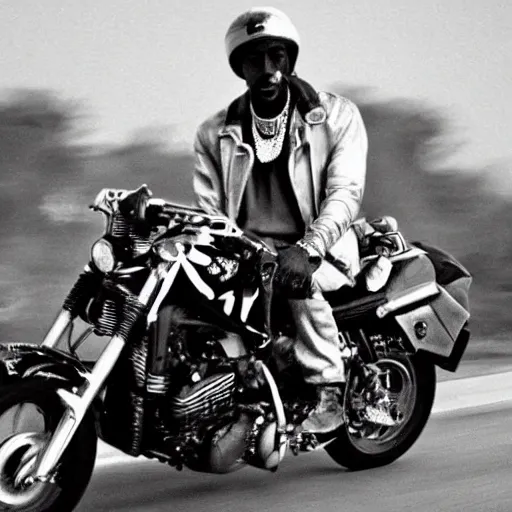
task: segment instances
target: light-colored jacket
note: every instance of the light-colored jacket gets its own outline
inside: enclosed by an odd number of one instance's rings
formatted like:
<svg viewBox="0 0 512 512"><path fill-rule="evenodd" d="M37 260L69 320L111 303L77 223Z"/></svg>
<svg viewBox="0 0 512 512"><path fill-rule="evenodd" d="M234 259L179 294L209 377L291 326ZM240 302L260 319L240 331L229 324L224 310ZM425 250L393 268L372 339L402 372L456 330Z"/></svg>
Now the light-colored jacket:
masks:
<svg viewBox="0 0 512 512"><path fill-rule="evenodd" d="M367 147L367 135L359 110L350 100L335 94L319 92L320 106L303 117L295 107L290 126L290 143L289 176L306 229L302 242L311 246L323 255L343 236L359 212L365 184ZM210 214L223 214L235 221L238 217L246 185L254 164L254 149L242 141L242 118L249 101L247 93L233 102L230 106L205 121L198 129L194 145L195 154L194 189L198 206Z"/></svg>

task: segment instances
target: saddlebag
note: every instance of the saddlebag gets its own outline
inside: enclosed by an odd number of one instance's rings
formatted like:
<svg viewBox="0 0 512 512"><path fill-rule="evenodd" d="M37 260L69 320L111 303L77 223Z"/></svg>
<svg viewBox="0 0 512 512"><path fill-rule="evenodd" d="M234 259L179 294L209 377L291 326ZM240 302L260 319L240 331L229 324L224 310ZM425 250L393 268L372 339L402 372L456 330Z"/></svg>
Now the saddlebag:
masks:
<svg viewBox="0 0 512 512"><path fill-rule="evenodd" d="M439 294L427 303L411 311L396 315L396 319L415 348L428 354L431 359L440 367L449 371L455 371L466 348L470 335L468 327L468 321L470 317L468 296L472 278L468 271L451 255L439 249L420 243L414 242L415 246L425 251L434 268L436 282L439 289Z"/></svg>
<svg viewBox="0 0 512 512"><path fill-rule="evenodd" d="M390 277L386 285L376 293L369 293L366 287L364 269L357 277L354 288L344 287L336 292L324 294L333 307L333 312L339 327L343 330L375 322L375 316L382 319L394 318L408 339L414 350L422 353L443 369L455 372L469 339L469 331L467 327L469 316L468 293L471 282L471 276L463 266L450 255L439 250L423 244L413 244L390 259L394 261Z"/></svg>

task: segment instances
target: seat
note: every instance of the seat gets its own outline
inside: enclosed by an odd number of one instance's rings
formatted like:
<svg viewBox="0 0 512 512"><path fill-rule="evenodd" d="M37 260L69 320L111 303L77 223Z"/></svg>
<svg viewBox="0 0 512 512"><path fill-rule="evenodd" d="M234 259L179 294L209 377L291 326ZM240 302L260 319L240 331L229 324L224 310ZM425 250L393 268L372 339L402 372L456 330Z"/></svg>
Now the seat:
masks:
<svg viewBox="0 0 512 512"><path fill-rule="evenodd" d="M377 292L369 292L366 288L365 276L360 274L356 279L356 283L355 287L345 286L338 290L333 292L325 292L324 297L330 304L336 319L345 323L357 319L374 312L379 306L387 302L387 287Z"/></svg>

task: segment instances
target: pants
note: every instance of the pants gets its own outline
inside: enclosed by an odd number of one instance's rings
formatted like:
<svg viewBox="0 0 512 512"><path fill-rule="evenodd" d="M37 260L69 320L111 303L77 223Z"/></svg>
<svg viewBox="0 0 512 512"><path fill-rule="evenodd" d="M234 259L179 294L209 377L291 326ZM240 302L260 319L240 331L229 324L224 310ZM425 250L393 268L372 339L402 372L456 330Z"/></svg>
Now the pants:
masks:
<svg viewBox="0 0 512 512"><path fill-rule="evenodd" d="M304 300L293 300L289 301L297 331L297 340L294 346L296 357L303 370L306 382L316 385L345 382L345 371L338 331L330 305L324 298L322 292L336 290L345 285L351 285L351 280L324 259L318 269L313 275L313 298ZM346 235L329 251L337 258L341 258L349 264L355 275L359 270L359 255L356 236L353 231L349 230Z"/></svg>

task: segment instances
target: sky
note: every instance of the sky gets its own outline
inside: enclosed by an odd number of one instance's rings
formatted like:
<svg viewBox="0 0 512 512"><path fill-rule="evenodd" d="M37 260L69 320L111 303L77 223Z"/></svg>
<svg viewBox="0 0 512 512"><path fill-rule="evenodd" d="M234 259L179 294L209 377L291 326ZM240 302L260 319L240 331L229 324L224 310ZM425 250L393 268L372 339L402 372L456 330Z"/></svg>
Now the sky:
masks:
<svg viewBox="0 0 512 512"><path fill-rule="evenodd" d="M226 105L245 90L245 84L230 71L224 51L224 34L234 17L252 5L272 5L283 10L292 18L302 38L297 73L319 89L328 90L337 85L369 87L377 99L404 98L419 100L444 111L463 146L459 149L457 160L467 166L512 159L512 2L505 0L274 0L272 4L239 0L206 1L178 0L0 0L0 36L3 48L0 75L0 93L19 87L54 89L65 98L80 100L86 105L88 142L117 143L128 140L138 129L173 125L173 141L185 147L191 146L196 127L203 119Z"/></svg>

